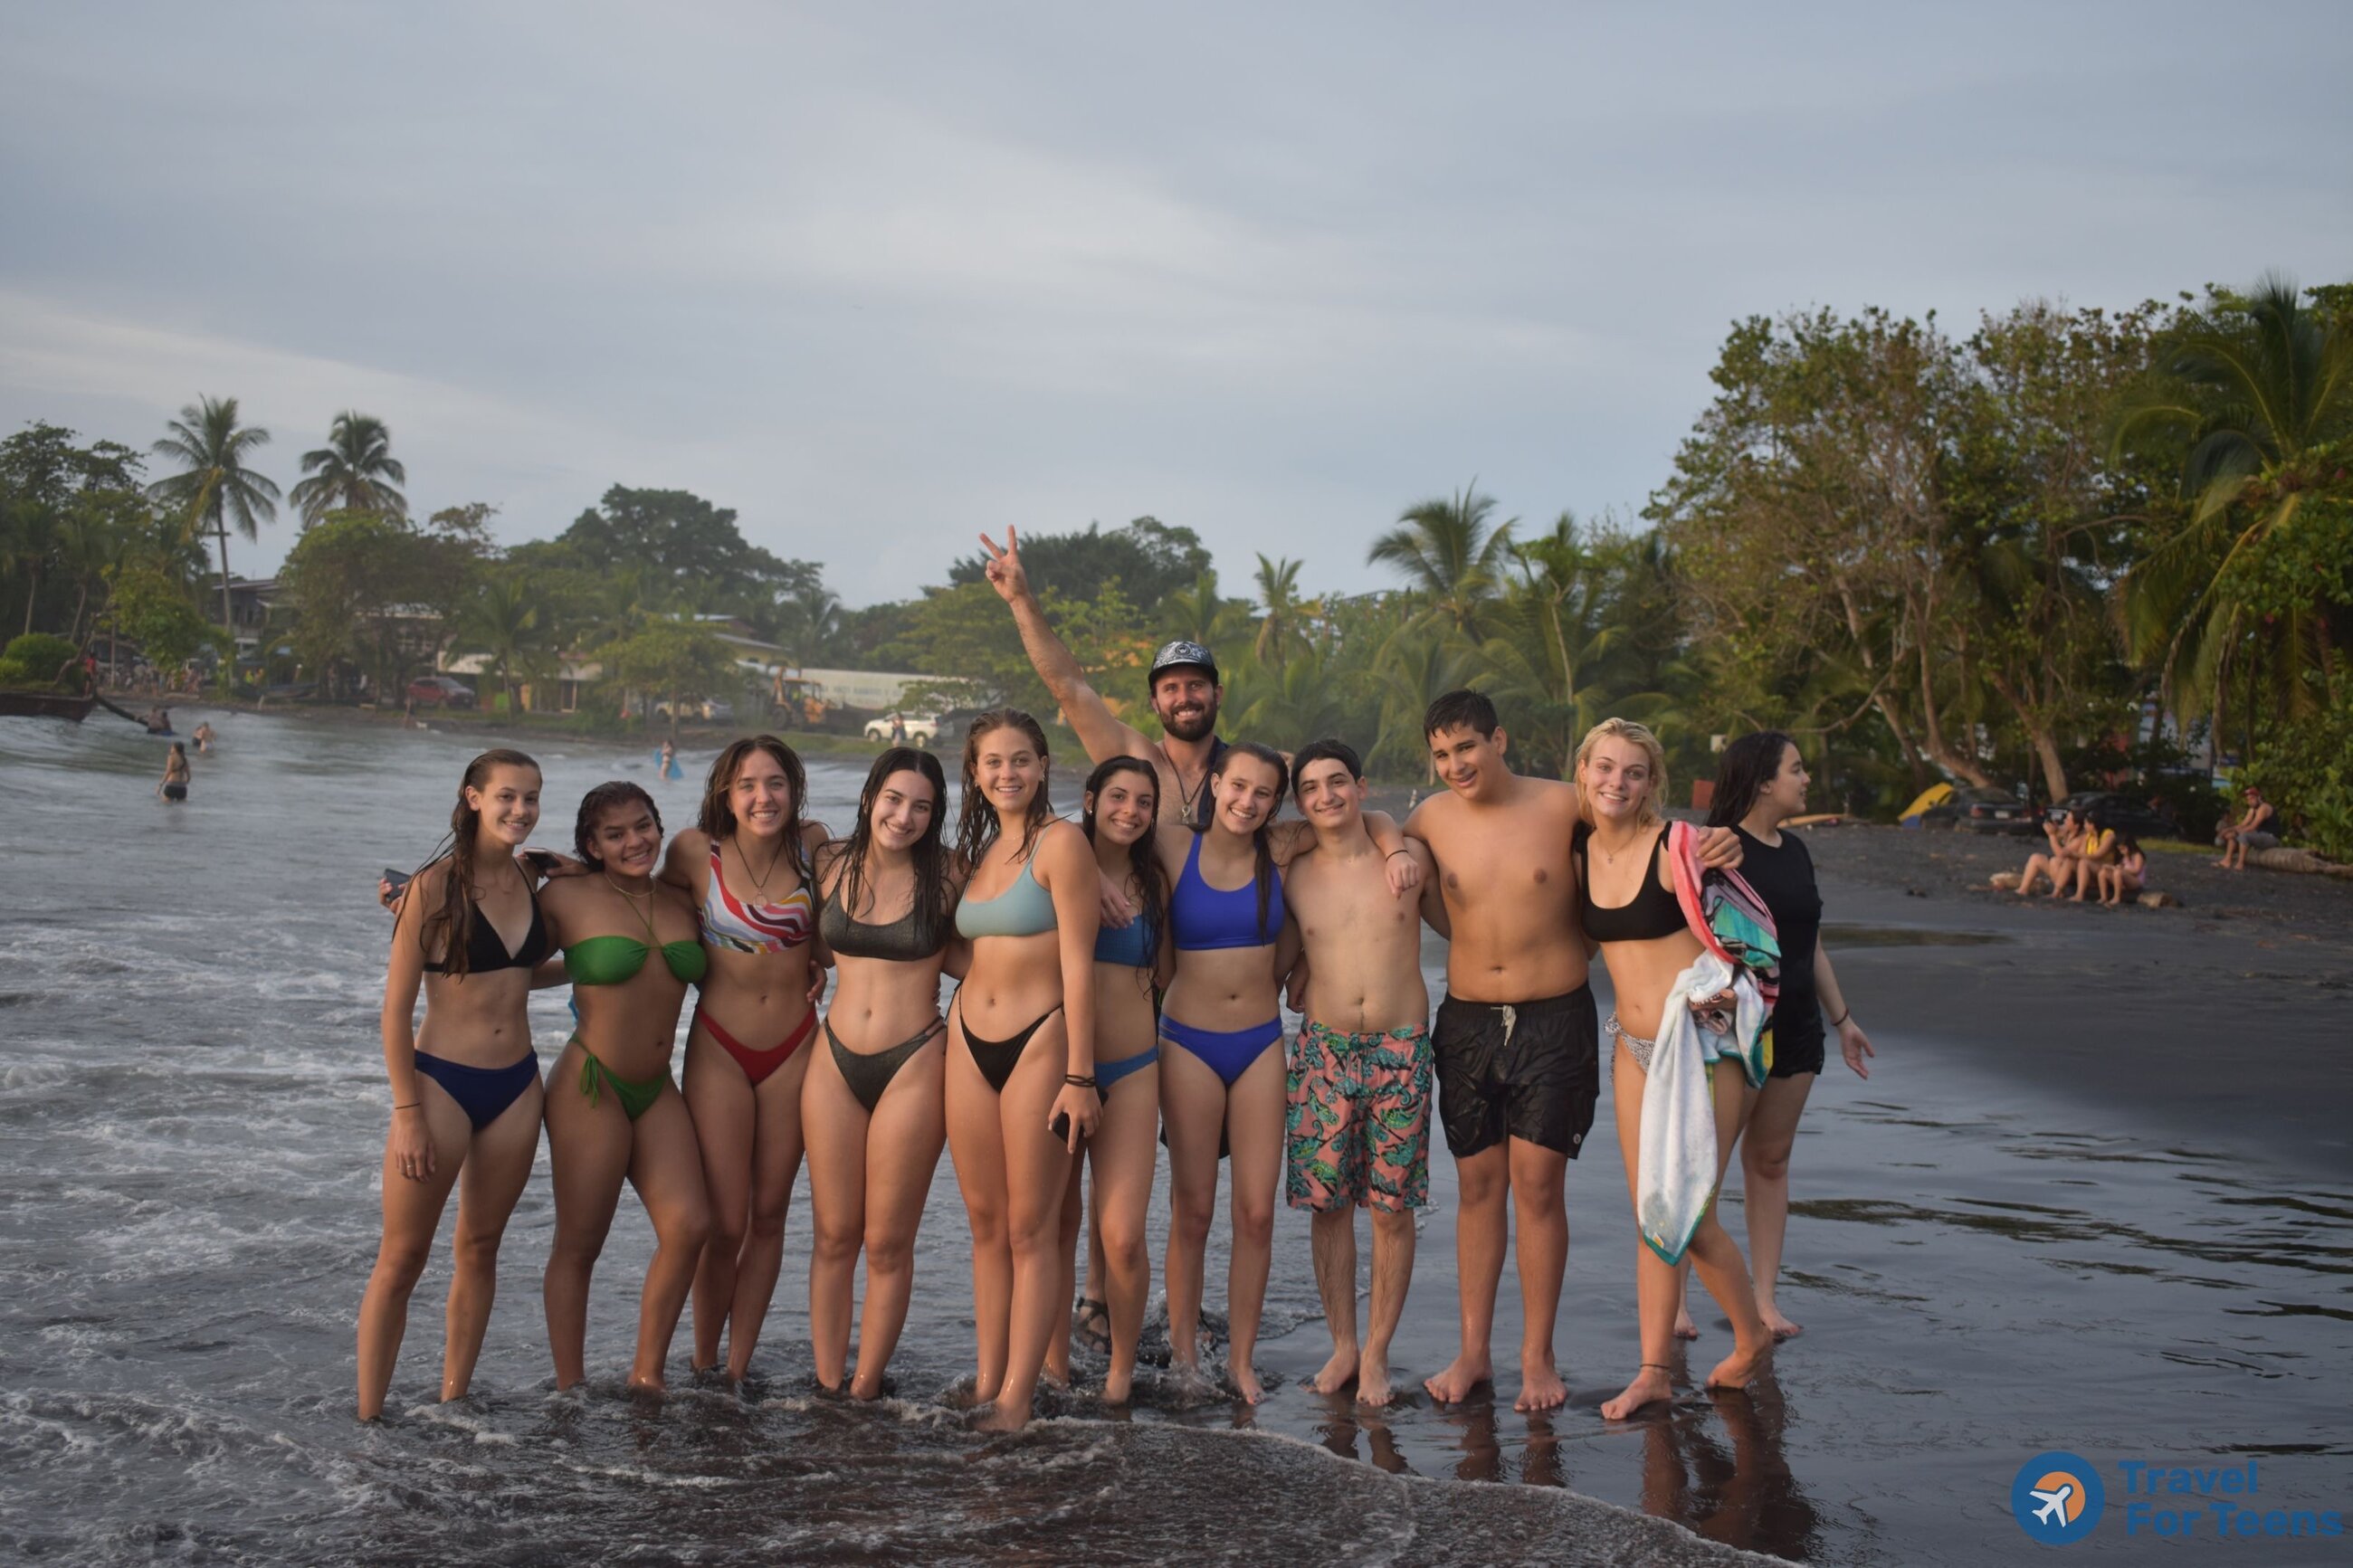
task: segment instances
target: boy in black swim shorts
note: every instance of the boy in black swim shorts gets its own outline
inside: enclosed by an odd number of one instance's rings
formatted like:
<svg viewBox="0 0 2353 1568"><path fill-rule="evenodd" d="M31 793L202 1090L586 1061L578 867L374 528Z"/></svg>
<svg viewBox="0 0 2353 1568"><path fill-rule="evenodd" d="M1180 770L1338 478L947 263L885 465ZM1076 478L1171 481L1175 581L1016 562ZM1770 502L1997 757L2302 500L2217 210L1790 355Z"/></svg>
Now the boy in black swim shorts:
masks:
<svg viewBox="0 0 2353 1568"><path fill-rule="evenodd" d="M1441 1119L1450 1152L1460 1161L1515 1137L1575 1160L1594 1119L1599 1087L1598 1009L1588 983L1559 996L1519 1004L1490 1004L1447 997L1439 1006L1433 1037Z"/></svg>

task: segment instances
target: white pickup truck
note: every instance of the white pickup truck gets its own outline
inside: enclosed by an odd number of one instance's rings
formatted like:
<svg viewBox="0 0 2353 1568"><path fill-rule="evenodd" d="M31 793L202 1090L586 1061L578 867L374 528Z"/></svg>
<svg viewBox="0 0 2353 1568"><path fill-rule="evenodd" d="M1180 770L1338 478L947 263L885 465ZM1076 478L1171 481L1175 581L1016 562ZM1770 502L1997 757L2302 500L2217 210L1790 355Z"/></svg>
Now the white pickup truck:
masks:
<svg viewBox="0 0 2353 1568"><path fill-rule="evenodd" d="M869 721L864 728L864 735L871 741L885 744L894 743L894 721L902 727L906 743L928 748L937 740L940 721L934 716L904 715L893 713Z"/></svg>

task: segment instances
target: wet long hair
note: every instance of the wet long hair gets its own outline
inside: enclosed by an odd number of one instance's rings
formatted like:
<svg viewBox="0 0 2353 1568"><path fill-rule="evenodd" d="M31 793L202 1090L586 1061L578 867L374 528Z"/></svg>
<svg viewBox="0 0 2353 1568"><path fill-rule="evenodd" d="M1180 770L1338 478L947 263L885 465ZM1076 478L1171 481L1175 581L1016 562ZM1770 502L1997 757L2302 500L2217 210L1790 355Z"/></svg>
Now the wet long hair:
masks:
<svg viewBox="0 0 2353 1568"><path fill-rule="evenodd" d="M1252 833L1255 860L1254 879L1257 905L1257 932L1263 941L1271 942L1281 934L1267 932L1271 891L1279 874L1274 864L1271 845L1271 825L1290 787L1290 769L1280 752L1256 742L1233 742L1219 755L1208 776L1213 795L1216 781L1229 772L1236 758L1249 758L1272 768L1277 779L1267 816Z"/></svg>
<svg viewBox="0 0 2353 1568"><path fill-rule="evenodd" d="M1612 716L1595 724L1583 737L1576 752L1570 776L1577 778L1601 739L1614 737L1630 742L1645 753L1652 776L1638 812L1638 826L1654 826L1664 822L1664 803L1668 791L1668 777L1663 748L1654 732L1641 723ZM1578 811L1588 825L1598 825L1597 816L1580 782L1578 793Z"/></svg>
<svg viewBox="0 0 2353 1568"><path fill-rule="evenodd" d="M946 847L944 843L945 781L942 764L929 751L896 745L881 753L871 767L858 803L856 821L849 838L839 843L841 855L834 898L847 917L856 920L866 891L865 872L873 840L872 814L887 779L902 772L914 772L928 781L935 795L930 823L910 851L915 879L913 896L913 930L928 952L944 944L951 901Z"/></svg>
<svg viewBox="0 0 2353 1568"><path fill-rule="evenodd" d="M1113 778L1124 773L1135 773L1152 786L1155 819L1129 848L1129 870L1143 897L1138 919L1149 921L1156 941L1158 928L1163 923L1167 894L1166 880L1156 853L1155 843L1159 782L1156 771L1147 763L1134 756L1121 755L1109 758L1093 769L1085 783L1082 826L1091 845L1096 838L1098 818L1093 800Z"/></svg>
<svg viewBox="0 0 2353 1568"><path fill-rule="evenodd" d="M617 805L641 804L650 815L659 832L662 827L659 808L652 796L638 784L624 780L614 780L595 786L583 796L575 819L575 846L579 858L593 868L601 871L605 864L595 849L595 831L599 816Z"/></svg>
<svg viewBox="0 0 2353 1568"><path fill-rule="evenodd" d="M734 837L739 826L730 798L733 784L744 761L755 752L765 752L778 763L786 778L790 799L784 826L785 845L804 883L809 879L810 868L804 841L803 808L807 793L805 766L786 742L770 733L738 738L719 753L708 773L697 827L715 842Z"/></svg>
<svg viewBox="0 0 2353 1568"><path fill-rule="evenodd" d="M484 752L472 759L464 772L449 819L449 849L428 858L427 868L446 858L449 864L438 905L426 912L419 932L420 946L428 955L434 952L436 934L439 936L442 973L452 978L467 975L477 876L476 849L481 814L467 801L467 788L484 789L492 772L501 766L542 772L534 759L518 751L501 748Z"/></svg>
<svg viewBox="0 0 2353 1568"><path fill-rule="evenodd" d="M1708 826L1735 826L1740 824L1779 773L1788 750L1797 744L1788 733L1778 730L1765 730L1744 735L1728 743L1721 758L1715 794L1707 819Z"/></svg>
<svg viewBox="0 0 2353 1568"><path fill-rule="evenodd" d="M987 735L1004 728L1018 729L1048 766L1029 805L1017 861L1030 855L1039 833L1055 816L1049 799L1050 759L1045 735L1037 720L1026 711L1008 708L983 711L971 721L963 752L957 851L969 876L999 836L1000 825L996 808L986 800L977 782L976 763L980 742Z"/></svg>

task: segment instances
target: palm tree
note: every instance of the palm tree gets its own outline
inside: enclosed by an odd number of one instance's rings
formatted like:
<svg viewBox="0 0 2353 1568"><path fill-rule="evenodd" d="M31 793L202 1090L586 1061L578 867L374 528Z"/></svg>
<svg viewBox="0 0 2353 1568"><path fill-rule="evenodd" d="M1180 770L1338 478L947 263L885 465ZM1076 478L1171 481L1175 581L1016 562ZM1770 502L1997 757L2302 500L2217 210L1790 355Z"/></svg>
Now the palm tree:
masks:
<svg viewBox="0 0 2353 1568"><path fill-rule="evenodd" d="M1304 621L1316 611L1314 604L1300 598L1296 583L1303 563L1286 558L1271 561L1260 552L1256 576L1260 602L1265 613L1259 622L1252 650L1258 660L1272 669L1281 670L1290 655L1305 645Z"/></svg>
<svg viewBox="0 0 2353 1568"><path fill-rule="evenodd" d="M541 633L539 612L519 574L501 573L484 579L473 598L463 606L459 616L457 649L487 654L498 672L511 717L522 711L515 673L546 647L546 639Z"/></svg>
<svg viewBox="0 0 2353 1568"><path fill-rule="evenodd" d="M802 666L819 662L841 630L841 607L839 596L818 582L804 582L780 601L780 639Z"/></svg>
<svg viewBox="0 0 2353 1568"><path fill-rule="evenodd" d="M227 663L233 668L235 640L227 558L227 523L233 519L245 538L257 540L259 521L274 518L280 489L274 481L245 466L250 453L271 439L266 428L239 426L237 399L203 396L167 426L167 437L152 447L156 455L185 464L184 471L155 481L149 488L150 495L178 511L193 532L199 523L208 524L219 542L223 623L230 642Z"/></svg>
<svg viewBox="0 0 2353 1568"><path fill-rule="evenodd" d="M2152 377L2123 401L2116 426L2115 449L2149 434L2183 442L2182 490L2190 509L2188 522L2159 540L2125 578L2122 603L2128 643L2135 657L2158 663L2169 702L2187 715L2207 710L2227 685L2232 651L2250 637L2287 680L2283 695L2293 709L2310 705L2302 673L2316 671L2323 691L2333 698L2336 683L2327 605L2316 594L2291 603L2265 592L2262 564L2307 530L2329 527L2328 508L2309 505L2316 492L2337 489L2353 434L2353 323L2342 312L2325 317L2306 306L2294 281L2273 273L2244 297L2191 314L2160 344Z"/></svg>
<svg viewBox="0 0 2353 1568"><path fill-rule="evenodd" d="M1488 521L1496 502L1475 491L1475 478L1472 485L1449 499L1430 499L1415 504L1399 516L1399 527L1377 538L1368 551L1368 563L1396 566L1461 630L1476 636L1482 610L1500 591L1515 520L1494 525Z"/></svg>
<svg viewBox="0 0 2353 1568"><path fill-rule="evenodd" d="M362 510L393 517L406 516L406 500L398 487L406 482L405 466L389 455L389 428L377 417L345 410L333 419L327 446L303 454L300 467L307 477L296 483L287 499L297 508L306 529L337 508Z"/></svg>
<svg viewBox="0 0 2353 1568"><path fill-rule="evenodd" d="M1244 603L1220 597L1214 572L1202 574L1190 588L1175 591L1165 596L1157 611L1161 636L1193 640L1207 647L1213 653L1249 627Z"/></svg>

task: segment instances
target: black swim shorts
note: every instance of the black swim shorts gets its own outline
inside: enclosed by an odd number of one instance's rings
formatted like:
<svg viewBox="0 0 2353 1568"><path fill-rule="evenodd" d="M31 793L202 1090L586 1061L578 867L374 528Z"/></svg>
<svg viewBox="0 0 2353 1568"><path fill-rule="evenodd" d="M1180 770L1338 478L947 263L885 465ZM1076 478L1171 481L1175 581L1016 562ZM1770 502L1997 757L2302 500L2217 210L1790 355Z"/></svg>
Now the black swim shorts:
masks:
<svg viewBox="0 0 2353 1568"><path fill-rule="evenodd" d="M1433 1041L1441 1123L1451 1152L1460 1160L1493 1146L1509 1135L1576 1158L1592 1123L1599 1090L1598 1011L1589 984L1560 996L1517 1004L1478 1003L1446 997L1438 1008Z"/></svg>
<svg viewBox="0 0 2353 1568"><path fill-rule="evenodd" d="M1826 1060L1826 1036L1818 1007L1811 1010L1811 1028L1793 1025L1787 1031L1777 1022L1773 1031L1773 1056L1769 1077L1786 1079L1807 1073L1820 1074Z"/></svg>

